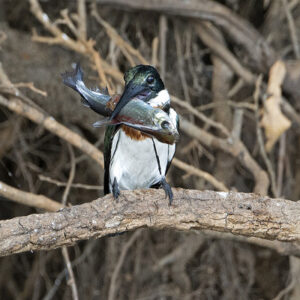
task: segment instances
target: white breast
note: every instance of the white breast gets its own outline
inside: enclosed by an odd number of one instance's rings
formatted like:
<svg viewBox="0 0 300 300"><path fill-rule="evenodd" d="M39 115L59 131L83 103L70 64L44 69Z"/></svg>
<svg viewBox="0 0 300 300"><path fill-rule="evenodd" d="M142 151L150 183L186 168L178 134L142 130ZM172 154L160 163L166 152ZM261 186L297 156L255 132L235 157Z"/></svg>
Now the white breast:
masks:
<svg viewBox="0 0 300 300"><path fill-rule="evenodd" d="M159 182L161 178L161 174L164 176L166 172L167 165L174 155L175 151L175 145L171 145L165 144L153 139L156 147L160 162L161 170L160 174L152 140L151 137L141 141L134 140L129 137L120 129L115 135L112 144L110 168L110 191L111 189L111 184L115 177L121 190L128 190L140 188L147 188Z"/></svg>

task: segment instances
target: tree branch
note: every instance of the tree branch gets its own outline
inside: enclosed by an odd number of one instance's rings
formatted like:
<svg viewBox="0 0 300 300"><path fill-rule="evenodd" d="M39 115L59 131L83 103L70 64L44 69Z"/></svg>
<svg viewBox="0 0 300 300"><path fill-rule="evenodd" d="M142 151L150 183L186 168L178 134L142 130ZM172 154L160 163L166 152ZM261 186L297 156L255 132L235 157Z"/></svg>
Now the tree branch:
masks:
<svg viewBox="0 0 300 300"><path fill-rule="evenodd" d="M0 196L1 196L18 203L34 207L44 209L48 211L56 211L62 208L64 206L63 205L43 195L38 195L24 191L22 191L18 189L8 185L1 181L0 182Z"/></svg>
<svg viewBox="0 0 300 300"><path fill-rule="evenodd" d="M41 112L37 109L21 101L15 97L11 97L10 100L0 95L0 104L4 106L18 114L23 116L38 124L42 124L46 129L60 137L84 152L92 158L102 167L104 167L103 155L101 151L99 150L93 145L84 139L78 134L65 127L65 126L56 121L54 118Z"/></svg>
<svg viewBox="0 0 300 300"><path fill-rule="evenodd" d="M153 0L149 1L135 0L97 0L97 3L128 9L150 11L155 11L160 13L185 17L196 19L204 21L209 21L220 27L234 42L244 48L251 60L251 64L260 71L266 72L270 66L274 63L275 57L274 51L254 27L225 6L214 1L200 0L180 1L182 0Z"/></svg>
<svg viewBox="0 0 300 300"><path fill-rule="evenodd" d="M235 139L231 137L224 139L217 137L210 133L196 126L192 123L181 117L180 122L180 127L181 131L185 132L190 137L194 138L208 147L221 150L231 155L239 160L239 162L249 170L254 178L255 181L254 192L264 195L268 194L269 180L267 174L253 158L246 147L240 139Z"/></svg>
<svg viewBox="0 0 300 300"><path fill-rule="evenodd" d="M55 249L59 247L73 245L77 241L106 236L145 227L157 229L169 228L179 230L197 230L208 229L223 232L228 232L239 235L286 242L300 242L300 203L282 199L273 199L252 194L229 192L221 192L174 189L174 200L172 206L169 206L162 190L147 189L149 190L123 191L118 202L114 201L111 194L91 202L69 208L65 208L55 213L35 214L24 217L18 217L10 220L0 221L0 256L8 255L26 251Z"/></svg>

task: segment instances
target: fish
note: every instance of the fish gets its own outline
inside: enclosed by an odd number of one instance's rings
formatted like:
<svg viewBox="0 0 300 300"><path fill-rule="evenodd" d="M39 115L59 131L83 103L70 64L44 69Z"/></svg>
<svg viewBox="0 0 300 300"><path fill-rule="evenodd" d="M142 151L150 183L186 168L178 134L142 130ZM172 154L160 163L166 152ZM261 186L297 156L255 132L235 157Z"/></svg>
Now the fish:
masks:
<svg viewBox="0 0 300 300"><path fill-rule="evenodd" d="M63 83L77 92L81 95L83 103L85 106L90 108L97 113L104 116L111 116L112 110L106 105L112 98L108 93L107 89L99 90L101 89L92 90L87 88L83 80L83 72L81 68L79 63L77 63L74 70L69 72L66 72L61 75L63 79Z"/></svg>
<svg viewBox="0 0 300 300"><path fill-rule="evenodd" d="M158 140L163 143L169 144L171 145L178 141L179 135L176 125L178 124L173 124L172 120L168 114L159 108L154 108L150 105L143 101L139 99L134 99L129 102L120 110L119 114L112 119L108 118L99 121L93 124L95 128L107 125L117 125L122 124L137 130L141 131L147 135L155 137Z"/></svg>
<svg viewBox="0 0 300 300"><path fill-rule="evenodd" d="M110 125L118 125L122 124L137 130L139 130L150 137L155 137L160 141L171 145L178 141L179 135L176 126L172 121L168 114L159 108L154 108L150 105L142 100L135 98L128 102L113 119L111 118L114 108L117 104L121 96L110 96L107 90L102 90L98 89L94 91L87 88L83 80L83 72L79 63L77 63L74 70L70 72L62 73L63 83L80 94L84 105L90 108L97 113L107 118L94 123L94 127L98 127Z"/></svg>

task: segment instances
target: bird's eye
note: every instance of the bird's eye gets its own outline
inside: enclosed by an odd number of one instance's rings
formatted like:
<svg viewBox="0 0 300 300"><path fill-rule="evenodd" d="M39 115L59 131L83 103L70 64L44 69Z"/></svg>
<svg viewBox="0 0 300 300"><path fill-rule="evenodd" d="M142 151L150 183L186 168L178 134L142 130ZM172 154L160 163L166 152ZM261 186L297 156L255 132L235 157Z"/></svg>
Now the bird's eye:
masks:
<svg viewBox="0 0 300 300"><path fill-rule="evenodd" d="M154 76L150 75L147 77L147 83L152 84L154 81Z"/></svg>
<svg viewBox="0 0 300 300"><path fill-rule="evenodd" d="M164 121L161 123L161 127L164 129L167 129L170 125L168 121Z"/></svg>

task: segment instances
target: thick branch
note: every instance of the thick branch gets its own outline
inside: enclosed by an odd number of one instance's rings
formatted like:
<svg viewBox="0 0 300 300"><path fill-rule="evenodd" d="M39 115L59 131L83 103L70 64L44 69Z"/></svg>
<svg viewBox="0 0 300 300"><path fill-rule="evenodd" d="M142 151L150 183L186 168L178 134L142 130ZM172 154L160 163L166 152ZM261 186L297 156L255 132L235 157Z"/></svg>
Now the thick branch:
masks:
<svg viewBox="0 0 300 300"><path fill-rule="evenodd" d="M153 190L149 189L142 191L123 191L119 202L114 201L110 194L105 197L86 204L63 209L55 213L35 214L0 222L0 256L32 250L48 250L64 246L72 245L77 241L100 237L136 229L142 227L146 227L158 229L167 228L182 230L196 230L207 229L241 235L288 242L300 242L300 207L299 203L287 200L270 198L252 194L229 192L220 192L174 189L174 203L169 207L162 190Z"/></svg>

